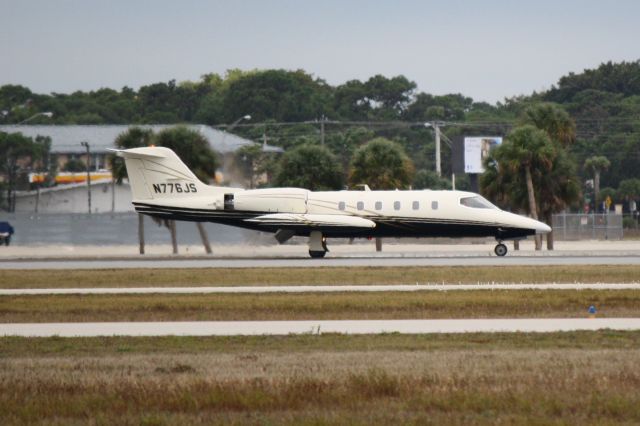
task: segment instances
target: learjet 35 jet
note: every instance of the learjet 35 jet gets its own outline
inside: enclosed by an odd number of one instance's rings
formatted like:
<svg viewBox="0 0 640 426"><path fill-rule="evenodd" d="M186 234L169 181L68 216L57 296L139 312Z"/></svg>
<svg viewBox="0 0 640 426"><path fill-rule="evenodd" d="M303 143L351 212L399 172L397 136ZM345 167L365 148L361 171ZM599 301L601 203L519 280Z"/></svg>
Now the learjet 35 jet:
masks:
<svg viewBox="0 0 640 426"><path fill-rule="evenodd" d="M365 186L365 191L313 191L296 188L279 188L249 189L209 186L200 181L172 150L162 147L145 147L117 151L117 155L124 158L132 193L133 203L137 212L163 219L202 222L213 222L260 231L273 233L280 244L295 236L309 237L309 253L311 257L323 257L327 251L326 238L422 237L494 237L498 243L495 248L496 255L503 256L508 252L502 241L523 239L531 235L548 233L552 229L544 223L501 210L476 193L451 190L411 190L371 191Z"/></svg>

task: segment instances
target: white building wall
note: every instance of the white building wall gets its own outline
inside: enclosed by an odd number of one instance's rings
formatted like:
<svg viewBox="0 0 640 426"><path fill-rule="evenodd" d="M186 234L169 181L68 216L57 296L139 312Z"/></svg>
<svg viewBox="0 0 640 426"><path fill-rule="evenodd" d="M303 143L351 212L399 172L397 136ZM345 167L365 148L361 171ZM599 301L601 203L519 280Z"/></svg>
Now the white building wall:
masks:
<svg viewBox="0 0 640 426"><path fill-rule="evenodd" d="M88 193L86 185L70 185L65 187L57 187L40 191L37 213L88 213ZM134 210L131 200L131 192L127 182L120 185L115 185L114 195L112 195L112 186L110 182L101 182L91 184L91 195L92 213L107 213L112 211L112 200L114 200L114 212L130 212ZM37 196L35 191L16 195L16 213L35 213Z"/></svg>

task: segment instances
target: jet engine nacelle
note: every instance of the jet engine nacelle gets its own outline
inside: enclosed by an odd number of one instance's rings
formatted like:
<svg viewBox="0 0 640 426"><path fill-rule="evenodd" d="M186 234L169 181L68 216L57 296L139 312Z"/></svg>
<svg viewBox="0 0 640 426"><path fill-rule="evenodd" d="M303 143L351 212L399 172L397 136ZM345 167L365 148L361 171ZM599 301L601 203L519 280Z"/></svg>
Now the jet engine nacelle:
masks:
<svg viewBox="0 0 640 426"><path fill-rule="evenodd" d="M224 210L231 210L250 211L272 213L284 212L291 213L307 213L307 203L308 191L303 189L289 188L278 188L274 189L264 189L248 190L225 194L222 202ZM216 201L216 208L220 202Z"/></svg>

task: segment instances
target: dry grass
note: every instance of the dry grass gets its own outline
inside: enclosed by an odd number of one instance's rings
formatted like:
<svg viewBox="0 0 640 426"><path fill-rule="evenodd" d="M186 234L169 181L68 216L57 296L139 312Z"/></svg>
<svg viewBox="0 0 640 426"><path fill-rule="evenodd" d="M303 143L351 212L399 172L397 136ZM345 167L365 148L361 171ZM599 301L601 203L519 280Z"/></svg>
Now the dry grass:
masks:
<svg viewBox="0 0 640 426"><path fill-rule="evenodd" d="M238 285L290 285L303 284L307 285L372 284L458 283L497 282L558 283L588 282L638 282L640 275L640 266L634 265L546 266L542 268L534 266L474 267L381 267L281 268L235 268L169 269L65 270L1 270L0 288L52 288L85 287L114 287Z"/></svg>
<svg viewBox="0 0 640 426"><path fill-rule="evenodd" d="M337 335L201 337L0 338L0 424L7 424L314 424L499 424L640 424L640 332L603 332L424 335ZM0 297L0 322L69 321L342 318L397 318L585 316L588 305L597 304L601 316L639 316L640 291L479 291L308 294L9 296ZM209 270L43 271L2 271L1 287L52 287L286 284L366 284L432 282L633 282L640 276L640 267L597 267L433 268L356 268Z"/></svg>
<svg viewBox="0 0 640 426"><path fill-rule="evenodd" d="M640 313L640 292L631 290L477 290L479 291L354 293L337 293L201 294L101 295L49 295L5 296L0 298L0 322L67 322L114 321L242 320L329 319L394 319L535 317L586 317L589 305L596 305L602 317L637 317Z"/></svg>
<svg viewBox="0 0 640 426"><path fill-rule="evenodd" d="M318 352L358 352L367 351L390 352L427 352L449 350L513 350L526 351L547 349L596 350L612 349L619 350L640 348L640 331L617 331L607 330L546 333L475 333L415 335L393 333L374 335L348 335L338 334L271 336L212 336L206 337L184 336L138 337L114 336L110 337L68 338L54 337L44 338L0 337L0 359L54 357L77 358L89 357L94 358L113 356L162 354L166 355L231 354L243 357L254 353L275 354L298 354Z"/></svg>
<svg viewBox="0 0 640 426"><path fill-rule="evenodd" d="M0 359L0 416L5 424L30 424L37 422L56 424L177 424L244 423L303 424L334 423L363 424L419 423L443 424L548 423L598 424L619 422L640 423L640 349L604 349L593 343L591 348L569 349L527 347L519 349L493 348L473 344L473 335L466 335L467 347L449 346L428 350L386 350L374 347L339 351L329 348L322 350L287 351L287 338L279 339L281 351L269 351L223 352L76 355L72 357L7 357ZM586 342L597 332L574 335Z"/></svg>

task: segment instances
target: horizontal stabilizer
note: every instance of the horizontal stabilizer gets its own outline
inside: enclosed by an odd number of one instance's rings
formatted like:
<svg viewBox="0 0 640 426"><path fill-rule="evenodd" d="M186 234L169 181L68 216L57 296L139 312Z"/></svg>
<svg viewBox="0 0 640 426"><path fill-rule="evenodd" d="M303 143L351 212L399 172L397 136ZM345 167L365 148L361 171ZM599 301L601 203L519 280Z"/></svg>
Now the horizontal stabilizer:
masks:
<svg viewBox="0 0 640 426"><path fill-rule="evenodd" d="M334 227L345 227L368 228L373 228L377 225L372 221L358 216L340 215L304 214L278 213L259 216L245 221L266 225L287 227L286 226Z"/></svg>
<svg viewBox="0 0 640 426"><path fill-rule="evenodd" d="M127 158L151 158L158 159L168 157L160 151L156 150L150 150L149 147L144 147L142 148L136 148L124 150L120 149L107 148L108 151L114 152L118 157Z"/></svg>

